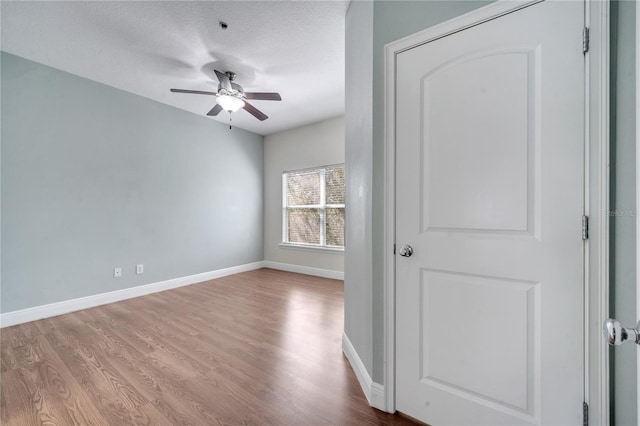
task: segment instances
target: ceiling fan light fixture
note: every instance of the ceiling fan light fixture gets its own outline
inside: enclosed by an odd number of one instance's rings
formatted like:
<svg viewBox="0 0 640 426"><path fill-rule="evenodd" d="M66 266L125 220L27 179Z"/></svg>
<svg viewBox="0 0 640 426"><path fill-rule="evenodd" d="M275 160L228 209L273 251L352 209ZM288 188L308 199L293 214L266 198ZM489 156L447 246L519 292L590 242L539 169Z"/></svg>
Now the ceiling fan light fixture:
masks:
<svg viewBox="0 0 640 426"><path fill-rule="evenodd" d="M236 112L245 105L245 101L240 98L234 96L228 95L220 95L216 98L216 102L225 110L231 112Z"/></svg>

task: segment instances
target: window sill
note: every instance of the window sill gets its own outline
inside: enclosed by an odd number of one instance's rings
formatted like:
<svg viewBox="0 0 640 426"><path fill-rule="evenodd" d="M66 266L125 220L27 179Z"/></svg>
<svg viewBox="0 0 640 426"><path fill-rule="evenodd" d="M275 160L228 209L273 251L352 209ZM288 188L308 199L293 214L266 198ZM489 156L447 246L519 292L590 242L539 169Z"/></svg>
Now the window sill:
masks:
<svg viewBox="0 0 640 426"><path fill-rule="evenodd" d="M279 243L279 248L292 249L297 249L313 251L328 252L340 253L340 254L344 253L344 248L340 247L332 247L311 245L288 243Z"/></svg>

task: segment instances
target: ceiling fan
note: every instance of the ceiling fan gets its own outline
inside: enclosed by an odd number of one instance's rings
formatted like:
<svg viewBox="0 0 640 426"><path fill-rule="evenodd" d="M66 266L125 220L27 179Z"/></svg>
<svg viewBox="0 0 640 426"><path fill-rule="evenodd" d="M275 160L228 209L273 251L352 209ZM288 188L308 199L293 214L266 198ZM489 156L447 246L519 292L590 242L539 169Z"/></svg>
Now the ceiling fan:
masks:
<svg viewBox="0 0 640 426"><path fill-rule="evenodd" d="M241 108L245 110L261 121L267 120L268 116L247 102L247 100L263 100L280 101L281 97L279 93L271 92L244 92L243 87L233 81L237 75L233 72L227 71L223 73L217 70L214 70L219 81L217 92L201 91L170 88L170 92L209 95L216 96L216 100L217 104L206 114L209 116L216 116L223 110L230 112L235 112Z"/></svg>

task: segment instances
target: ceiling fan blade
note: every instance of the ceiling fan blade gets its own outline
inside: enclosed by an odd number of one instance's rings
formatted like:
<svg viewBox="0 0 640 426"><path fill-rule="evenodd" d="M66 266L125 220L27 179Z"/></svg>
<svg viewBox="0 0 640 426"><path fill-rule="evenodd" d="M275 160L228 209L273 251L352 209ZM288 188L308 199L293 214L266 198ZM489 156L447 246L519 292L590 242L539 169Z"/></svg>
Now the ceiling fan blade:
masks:
<svg viewBox="0 0 640 426"><path fill-rule="evenodd" d="M206 114L209 116L217 116L223 109L221 105L217 104Z"/></svg>
<svg viewBox="0 0 640 426"><path fill-rule="evenodd" d="M170 91L176 93L184 93L195 94L212 95L216 95L218 94L214 92L202 91L189 90L179 89L173 89L174 88L170 89Z"/></svg>
<svg viewBox="0 0 640 426"><path fill-rule="evenodd" d="M263 113L247 102L246 101L243 107L244 109L255 117L259 120L262 121L266 120L269 117Z"/></svg>
<svg viewBox="0 0 640 426"><path fill-rule="evenodd" d="M232 89L230 81L227 75L217 70L214 70L221 85L221 87L228 91L232 91Z"/></svg>
<svg viewBox="0 0 640 426"><path fill-rule="evenodd" d="M245 92L244 94L246 98L246 99L259 100L281 101L282 99L279 93L271 92Z"/></svg>

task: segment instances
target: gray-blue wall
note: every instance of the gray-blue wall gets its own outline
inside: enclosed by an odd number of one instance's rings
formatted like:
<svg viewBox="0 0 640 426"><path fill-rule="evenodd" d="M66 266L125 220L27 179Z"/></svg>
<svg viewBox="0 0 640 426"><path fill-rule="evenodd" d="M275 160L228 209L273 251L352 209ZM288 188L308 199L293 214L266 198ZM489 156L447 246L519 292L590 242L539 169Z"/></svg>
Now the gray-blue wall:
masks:
<svg viewBox="0 0 640 426"><path fill-rule="evenodd" d="M209 119L2 52L1 60L1 189L2 205L1 228L1 313L111 291L263 260L262 226L263 208L263 137L240 129L233 129ZM123 267L123 277L114 280L112 271L115 266ZM144 263L145 274L135 275L136 263Z"/></svg>
<svg viewBox="0 0 640 426"><path fill-rule="evenodd" d="M373 49L373 3L369 1L352 1L347 12L345 27L346 60L345 139L346 189L346 238L344 274L345 278L344 293L345 312L344 331L370 375L373 369L372 282L372 137L373 120L372 87L373 71L372 67Z"/></svg>

